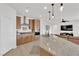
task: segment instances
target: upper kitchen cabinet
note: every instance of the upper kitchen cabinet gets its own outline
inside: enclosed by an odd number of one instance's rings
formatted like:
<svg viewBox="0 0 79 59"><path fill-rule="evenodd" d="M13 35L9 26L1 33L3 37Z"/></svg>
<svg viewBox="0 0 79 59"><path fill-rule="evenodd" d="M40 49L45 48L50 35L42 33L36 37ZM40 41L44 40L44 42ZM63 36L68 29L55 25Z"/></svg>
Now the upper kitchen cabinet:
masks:
<svg viewBox="0 0 79 59"><path fill-rule="evenodd" d="M33 32L39 32L40 28L40 20L36 19L29 19L29 24L30 30L31 28Z"/></svg>
<svg viewBox="0 0 79 59"><path fill-rule="evenodd" d="M40 29L40 20L36 19L38 20L35 20L35 29Z"/></svg>
<svg viewBox="0 0 79 59"><path fill-rule="evenodd" d="M16 29L20 29L21 27L21 17L17 16L16 17Z"/></svg>
<svg viewBox="0 0 79 59"><path fill-rule="evenodd" d="M33 33L35 29L34 23L35 24L33 19L29 19L29 26L32 31Z"/></svg>

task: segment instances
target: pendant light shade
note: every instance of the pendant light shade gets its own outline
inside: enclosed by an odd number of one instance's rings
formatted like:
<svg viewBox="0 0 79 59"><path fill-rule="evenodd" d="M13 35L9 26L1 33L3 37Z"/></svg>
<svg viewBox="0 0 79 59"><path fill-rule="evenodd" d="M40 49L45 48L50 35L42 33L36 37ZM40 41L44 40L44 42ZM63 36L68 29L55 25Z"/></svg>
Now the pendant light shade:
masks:
<svg viewBox="0 0 79 59"><path fill-rule="evenodd" d="M51 20L51 19L50 15L51 11L48 11L49 15L49 20Z"/></svg>
<svg viewBox="0 0 79 59"><path fill-rule="evenodd" d="M63 6L63 3L61 3L61 6Z"/></svg>
<svg viewBox="0 0 79 59"><path fill-rule="evenodd" d="M52 20L54 17L54 4L50 4L52 5Z"/></svg>
<svg viewBox="0 0 79 59"><path fill-rule="evenodd" d="M54 6L54 4L50 4L53 6Z"/></svg>
<svg viewBox="0 0 79 59"><path fill-rule="evenodd" d="M60 6L60 11L62 12L64 8L63 5L63 3L61 3Z"/></svg>

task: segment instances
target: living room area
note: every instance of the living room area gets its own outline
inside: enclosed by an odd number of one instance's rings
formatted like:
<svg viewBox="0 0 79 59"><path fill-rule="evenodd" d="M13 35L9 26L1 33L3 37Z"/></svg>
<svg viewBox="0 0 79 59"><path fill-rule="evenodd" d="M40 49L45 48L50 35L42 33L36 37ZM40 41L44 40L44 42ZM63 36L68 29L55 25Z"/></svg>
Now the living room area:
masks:
<svg viewBox="0 0 79 59"><path fill-rule="evenodd" d="M65 39L78 45L79 45L79 27L78 24L79 26L78 13L77 15L78 11L76 10L78 10L77 6L79 5L75 4L70 4L72 5L67 4L67 7L64 3L63 6L64 4L63 10L60 15L60 17L61 21L60 21L55 24L54 23L53 29L53 33L57 36ZM73 7L72 8L72 6L73 6Z"/></svg>

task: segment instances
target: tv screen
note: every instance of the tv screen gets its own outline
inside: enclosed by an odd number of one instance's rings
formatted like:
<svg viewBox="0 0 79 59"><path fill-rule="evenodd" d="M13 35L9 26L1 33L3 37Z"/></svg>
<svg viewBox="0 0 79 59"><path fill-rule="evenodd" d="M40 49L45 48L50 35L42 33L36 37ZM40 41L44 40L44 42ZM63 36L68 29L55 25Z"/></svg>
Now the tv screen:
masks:
<svg viewBox="0 0 79 59"><path fill-rule="evenodd" d="M72 31L73 30L73 26L71 25L62 25L61 28L61 30L66 31Z"/></svg>

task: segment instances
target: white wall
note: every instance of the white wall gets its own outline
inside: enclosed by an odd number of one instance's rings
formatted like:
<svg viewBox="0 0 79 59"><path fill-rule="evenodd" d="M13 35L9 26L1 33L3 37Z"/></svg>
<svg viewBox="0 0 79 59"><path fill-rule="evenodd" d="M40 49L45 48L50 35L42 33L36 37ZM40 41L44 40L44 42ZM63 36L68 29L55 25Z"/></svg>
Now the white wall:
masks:
<svg viewBox="0 0 79 59"><path fill-rule="evenodd" d="M53 27L53 34L60 34L62 32L73 33L73 36L78 37L79 37L79 21L69 21L71 22L61 23L55 24ZM73 31L61 31L60 27L61 29L61 25L73 25Z"/></svg>
<svg viewBox="0 0 79 59"><path fill-rule="evenodd" d="M60 34L60 23L53 25L52 33L55 34Z"/></svg>
<svg viewBox="0 0 79 59"><path fill-rule="evenodd" d="M0 26L0 34L1 38L0 36L0 42L1 46L0 47L1 49L0 50L1 54L3 54L10 50L11 49L16 48L16 14L15 10L8 6L9 5L4 4L0 4L0 18L1 16L0 23L1 21Z"/></svg>
<svg viewBox="0 0 79 59"><path fill-rule="evenodd" d="M79 21L75 21L74 23L73 21L73 32L74 36L75 36L79 37Z"/></svg>
<svg viewBox="0 0 79 59"><path fill-rule="evenodd" d="M53 34L59 34L61 32L60 27L62 25L68 25L66 24L71 25L72 23L73 27L73 32L74 36L79 36L79 25L78 27L79 23L79 4L77 2L76 4L72 3L65 3L64 5L64 9L61 13L59 9L61 9L58 7L61 5L57 4L54 6L56 6L55 9L55 19L54 19L56 23L57 21L57 23L53 25ZM62 18L66 20L71 21L66 23L61 23L61 18ZM58 5L59 5L59 6L58 6Z"/></svg>
<svg viewBox="0 0 79 59"><path fill-rule="evenodd" d="M0 35L0 52L1 50L1 33ZM0 18L0 34L1 32L1 16ZM1 56L1 51L0 54Z"/></svg>

